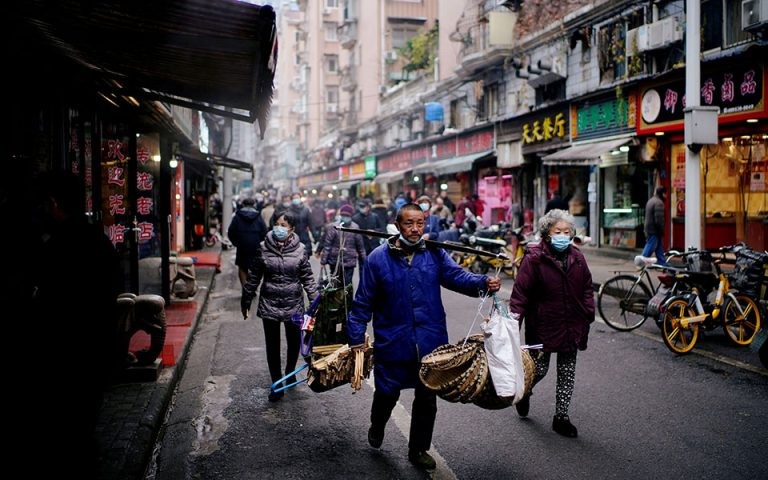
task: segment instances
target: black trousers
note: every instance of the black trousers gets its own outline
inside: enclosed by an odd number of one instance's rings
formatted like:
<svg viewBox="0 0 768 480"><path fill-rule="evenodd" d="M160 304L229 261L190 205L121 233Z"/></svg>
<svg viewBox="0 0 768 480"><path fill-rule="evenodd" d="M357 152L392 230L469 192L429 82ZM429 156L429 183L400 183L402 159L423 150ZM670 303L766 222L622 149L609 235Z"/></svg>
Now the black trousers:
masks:
<svg viewBox="0 0 768 480"><path fill-rule="evenodd" d="M423 385L419 384L415 389L415 394L412 406L409 440L409 450L426 451L430 449L437 409L436 394L426 389ZM371 412L371 422L374 427L383 430L400 396L400 392L393 394L386 394L376 390L374 394Z"/></svg>
<svg viewBox="0 0 768 480"><path fill-rule="evenodd" d="M300 328L290 322L279 322L271 320L262 319L264 329L265 337L267 361L271 379L273 383L284 376L281 366L280 337L280 323L284 325L287 346L285 374L295 370L299 354L300 342Z"/></svg>

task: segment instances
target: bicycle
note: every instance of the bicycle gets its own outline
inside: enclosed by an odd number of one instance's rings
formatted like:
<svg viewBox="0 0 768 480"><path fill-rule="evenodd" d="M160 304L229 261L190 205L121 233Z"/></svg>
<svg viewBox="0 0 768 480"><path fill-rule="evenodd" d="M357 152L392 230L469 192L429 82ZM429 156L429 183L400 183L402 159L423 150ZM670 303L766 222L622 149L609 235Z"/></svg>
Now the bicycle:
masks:
<svg viewBox="0 0 768 480"><path fill-rule="evenodd" d="M699 271L678 272L675 277L689 287L686 292L670 298L663 307L662 324L662 336L665 344L673 353L682 354L690 352L697 342L700 327L709 330L721 326L729 339L737 345L744 346L750 344L760 328L761 320L761 311L756 301L750 296L735 290L731 290L729 277L721 271L720 264L724 262L724 254L733 251L733 247L723 247L716 252L723 254L720 259L711 262L715 272ZM705 250L688 253L694 261L708 264L711 260L711 253ZM714 290L714 300L710 301L708 294L715 280L718 286Z"/></svg>
<svg viewBox="0 0 768 480"><path fill-rule="evenodd" d="M675 267L655 264L655 259L638 255L635 259L635 263L640 269L639 274L619 273L601 284L597 297L597 307L602 320L610 327L619 331L630 331L640 327L650 315L655 317L657 326L661 329L661 323L659 319L660 308L670 293L675 291L675 280L673 276L668 274L659 275L656 284L648 270L672 271ZM680 252L671 250L665 253L666 258L670 259L681 256Z"/></svg>

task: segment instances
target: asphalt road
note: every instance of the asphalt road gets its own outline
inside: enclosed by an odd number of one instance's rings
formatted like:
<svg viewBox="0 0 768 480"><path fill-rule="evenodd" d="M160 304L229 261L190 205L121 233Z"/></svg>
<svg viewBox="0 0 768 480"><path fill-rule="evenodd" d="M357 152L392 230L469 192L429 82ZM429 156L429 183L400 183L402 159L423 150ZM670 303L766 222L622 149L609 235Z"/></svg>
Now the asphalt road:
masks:
<svg viewBox="0 0 768 480"><path fill-rule="evenodd" d="M548 375L535 389L528 420L519 419L514 408L491 411L474 406L440 401L432 451L440 465L431 475L414 469L407 461L407 435L412 392L405 391L388 426L382 450L371 449L365 441L373 386L369 383L355 395L347 385L318 395L303 385L291 389L279 403L267 402L268 379L260 320L243 321L239 313L239 289L229 253L223 255L223 271L217 278L158 446L153 479L316 479L355 478L390 479L432 478L567 479L645 479L652 478L745 479L768 478L765 449L768 418L768 379L765 370L741 368L740 361L701 355L674 356L661 342L652 322L642 327L640 334L616 332L599 322L593 324L588 351L579 353L571 418L580 431L578 440L561 437L550 430L554 406L555 361ZM444 301L448 315L451 342L462 340L468 331L480 332L477 326L470 328L480 301L445 291ZM722 345L726 354L736 348Z"/></svg>

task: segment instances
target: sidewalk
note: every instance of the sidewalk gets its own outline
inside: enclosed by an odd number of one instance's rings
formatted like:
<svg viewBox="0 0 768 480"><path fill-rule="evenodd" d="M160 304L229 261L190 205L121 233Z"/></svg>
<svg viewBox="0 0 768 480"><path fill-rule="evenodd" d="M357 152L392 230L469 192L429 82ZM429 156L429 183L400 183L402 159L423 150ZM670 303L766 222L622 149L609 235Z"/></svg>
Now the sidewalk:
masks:
<svg viewBox="0 0 768 480"><path fill-rule="evenodd" d="M160 357L162 368L157 381L120 383L111 386L106 393L96 432L100 453L100 478L107 480L134 480L143 479L152 454L157 433L162 424L170 400L184 366L185 357L219 267L220 249L215 251L191 252L184 255L195 258L195 271L198 290L193 298L181 300L174 298L166 308L166 318L167 332L163 351ZM148 336L139 332L130 343L134 349L143 342L148 342Z"/></svg>

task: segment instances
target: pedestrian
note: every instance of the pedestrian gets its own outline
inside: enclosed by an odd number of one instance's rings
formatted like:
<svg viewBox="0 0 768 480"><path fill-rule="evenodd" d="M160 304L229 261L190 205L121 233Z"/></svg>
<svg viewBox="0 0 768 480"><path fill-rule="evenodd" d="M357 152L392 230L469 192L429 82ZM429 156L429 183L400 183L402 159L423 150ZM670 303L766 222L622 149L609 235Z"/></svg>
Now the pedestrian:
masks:
<svg viewBox="0 0 768 480"><path fill-rule="evenodd" d="M427 248L423 238L425 222L422 209L413 203L402 206L395 217L399 233L371 253L361 274L360 282L348 320L349 343L355 350L363 343L368 321L373 320L375 389L371 411L371 423L368 433L368 443L378 449L383 442L385 427L402 389L415 388L409 439L408 460L419 468L435 469L435 461L427 452L430 447L437 409L435 393L423 386L419 379L420 358L448 342L445 310L441 298L441 286L474 297L484 293L498 291L501 279L466 272L457 265L443 249Z"/></svg>
<svg viewBox="0 0 768 480"><path fill-rule="evenodd" d="M256 203L255 199L250 196L242 200L240 209L236 212L228 229L228 238L236 248L236 256L235 263L238 267L238 276L240 281L241 287L245 284L249 267L267 233L267 227L255 205Z"/></svg>
<svg viewBox="0 0 768 480"><path fill-rule="evenodd" d="M448 194L447 190L441 190L439 196L442 200L445 206L449 209L451 214L455 214L456 210L456 206L453 202L448 195Z"/></svg>
<svg viewBox="0 0 768 480"><path fill-rule="evenodd" d="M551 199L546 203L545 210L545 214L554 209L560 209L565 211L569 210L568 202L561 197L558 191L554 191Z"/></svg>
<svg viewBox="0 0 768 480"><path fill-rule="evenodd" d="M425 219L424 235L425 239L433 240L437 240L442 229L441 227L439 218L435 215L431 215L431 198L427 195L422 195L417 199L417 203L424 213Z"/></svg>
<svg viewBox="0 0 768 480"><path fill-rule="evenodd" d="M384 220L379 217L371 208L371 200L364 199L357 202L357 206L358 212L353 215L351 219L360 229L370 230L380 232L385 232L386 228L386 224ZM364 236L363 240L366 250L366 254L370 254L372 250L381 244L381 238L370 236Z"/></svg>
<svg viewBox="0 0 768 480"><path fill-rule="evenodd" d="M664 253L663 240L665 221L665 208L664 203L666 191L665 187L658 187L655 191L655 195L650 198L646 204L645 209L645 223L644 227L646 236L646 243L641 256L648 257L655 252L657 264L663 265L667 264Z"/></svg>
<svg viewBox="0 0 768 480"><path fill-rule="evenodd" d="M326 229L323 239L320 261L322 267L329 266L333 269L339 264L340 270L333 270L333 275L343 275L344 286L351 284L356 264L362 266L366 258L366 251L362 235L346 233L342 233L334 227L341 226L351 228L360 228L357 224L352 221L353 208L349 205L343 205L339 210L340 218Z"/></svg>
<svg viewBox="0 0 768 480"><path fill-rule="evenodd" d="M534 357L535 367L534 386L547 374L552 353L557 353L557 368L555 412L551 429L565 437L577 437L577 428L570 422L568 411L574 387L577 350L586 350L590 325L594 320L595 311L592 276L582 253L571 242L575 232L575 219L569 212L555 208L539 219L538 226L541 242L528 245L528 249L519 270L510 299L510 314L516 319L525 323L525 339L528 344L543 344L542 350ZM516 404L517 412L524 419L529 413L530 393Z"/></svg>
<svg viewBox="0 0 768 480"><path fill-rule="evenodd" d="M243 317L247 318L253 300L260 285L258 308L256 315L262 319L265 338L267 361L272 384L284 376L281 369L280 336L280 323L284 325L287 346L285 375L295 370L300 348L300 329L289 320L293 314L303 315L305 306L304 291L310 301L316 298L318 291L306 250L295 231L296 219L291 212L285 211L275 220L275 226L267 235L250 266L246 282L242 289L241 306ZM284 391L275 392L271 391L268 397L269 401L278 401L284 396ZM294 383L296 379L289 379L288 384Z"/></svg>
<svg viewBox="0 0 768 480"><path fill-rule="evenodd" d="M104 391L123 365L127 351L121 351L116 300L124 285L118 253L100 225L90 223L85 213L85 197L83 183L77 176L67 172L48 172L39 178L39 208L43 236L40 248L32 255L38 266L30 265L37 273L30 310L22 321L27 323L27 335L34 334L34 355L30 355L27 372L43 372L44 378L16 385L24 392L24 408L30 409L24 435L16 438L23 444L40 446L44 451L57 452L56 475L76 476L80 478L97 478L98 450L94 435ZM50 380L66 378L67 392L52 401Z"/></svg>

